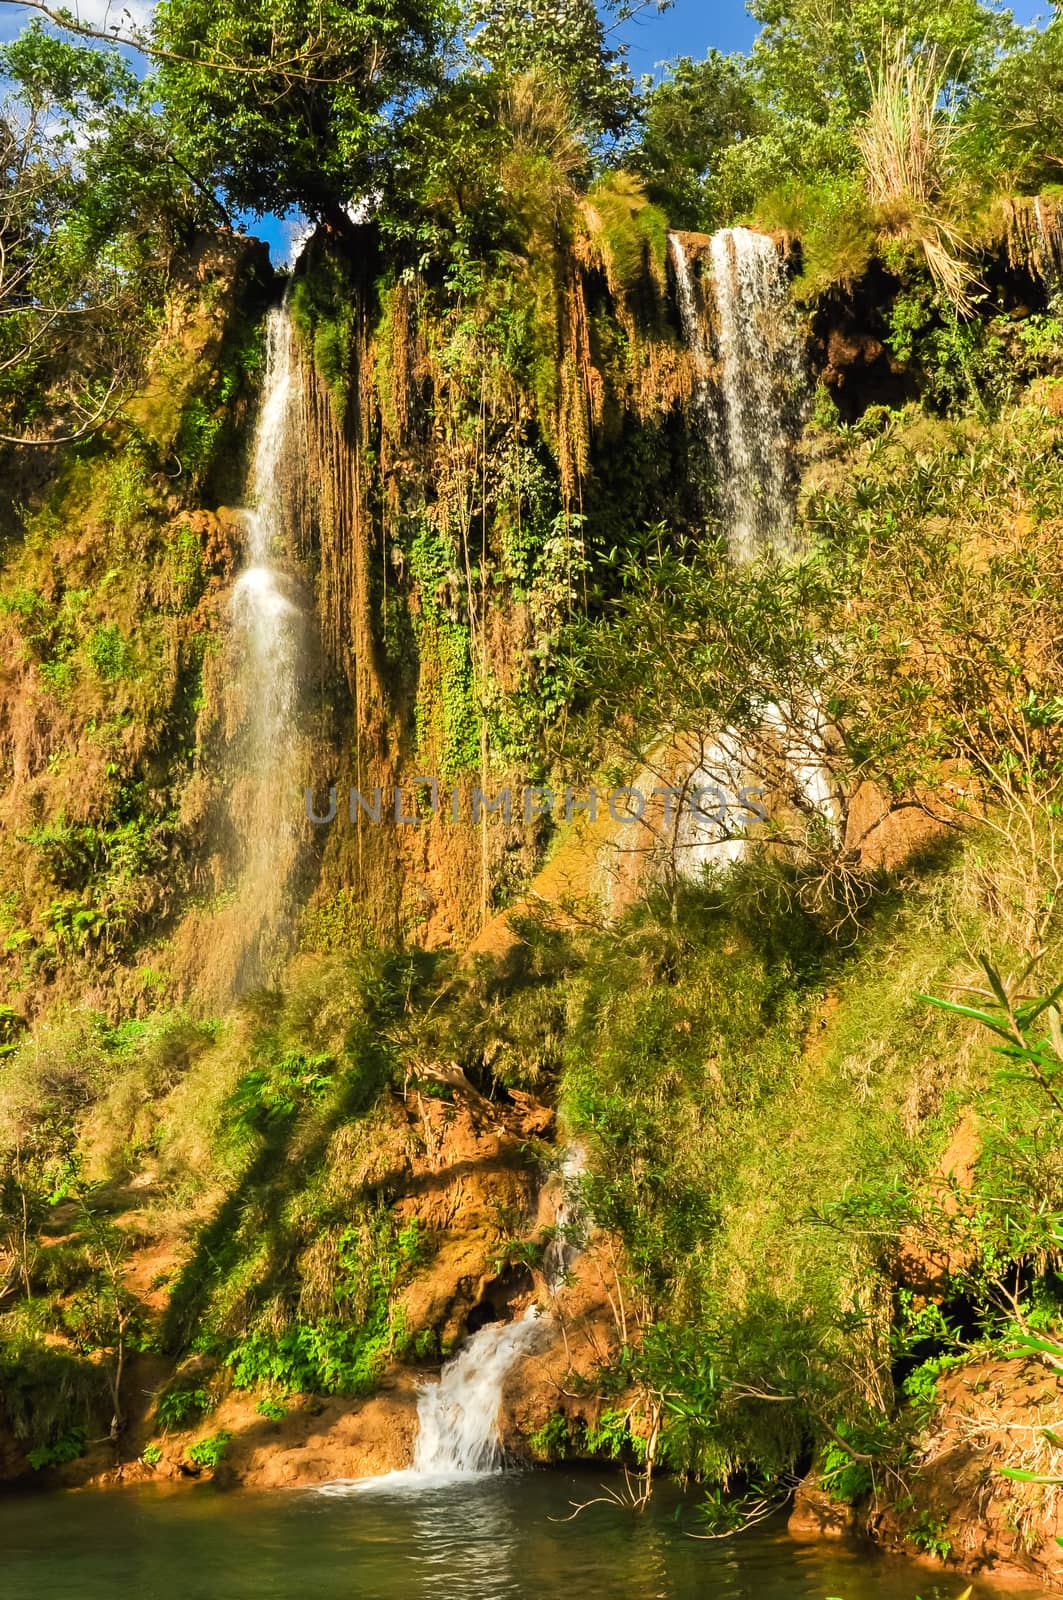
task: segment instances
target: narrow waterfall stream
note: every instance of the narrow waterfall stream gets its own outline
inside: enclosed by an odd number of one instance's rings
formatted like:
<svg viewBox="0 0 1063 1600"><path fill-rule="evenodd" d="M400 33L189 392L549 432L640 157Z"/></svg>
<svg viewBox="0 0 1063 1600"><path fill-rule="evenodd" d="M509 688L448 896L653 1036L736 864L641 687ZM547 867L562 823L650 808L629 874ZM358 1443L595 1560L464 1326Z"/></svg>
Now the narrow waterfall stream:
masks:
<svg viewBox="0 0 1063 1600"><path fill-rule="evenodd" d="M304 621L284 567L287 539L287 500L295 421L301 410L300 374L293 345L293 330L286 306L269 311L266 322L266 367L248 482L245 557L232 596L237 686L243 714L239 748L240 777L233 790L232 821L243 850L239 896L245 942L241 976L243 982L260 980L271 944L283 927L287 886L298 849L300 814L298 803L298 710Z"/></svg>
<svg viewBox="0 0 1063 1600"><path fill-rule="evenodd" d="M700 410L709 404L709 377L711 369L711 348L707 330L699 310L698 298L687 250L679 234L674 233L669 236L675 277L677 307L685 342L694 359L695 373L694 403Z"/></svg>
<svg viewBox="0 0 1063 1600"><path fill-rule="evenodd" d="M791 453L805 381L801 348L785 273L773 238L741 227L715 233L710 243L716 311L720 406L718 437L721 508L733 555L738 560L749 560L765 548L790 549L793 506L791 487Z"/></svg>
<svg viewBox="0 0 1063 1600"><path fill-rule="evenodd" d="M748 561L767 548L786 550L792 547L793 496L791 491L792 453L806 387L801 345L784 268L771 237L742 228L720 230L708 243L712 310L703 308L694 269L683 235L672 233L670 243L680 324L694 367L694 404L715 473L717 509L736 561Z"/></svg>
<svg viewBox="0 0 1063 1600"><path fill-rule="evenodd" d="M694 401L713 464L716 507L734 562L745 563L768 551L794 552L793 458L808 388L802 346L784 266L773 238L741 227L718 231L707 243L711 307L703 307L688 250L681 235L670 235L679 320L695 371ZM831 817L834 798L824 763L826 726L821 707L782 707L764 700L764 727L777 736L797 808ZM737 861L746 854L746 840L714 821L684 810L676 834L677 863L682 874L695 879L703 869ZM690 781L693 788L730 794L758 784L759 774L747 739L730 727L717 733Z"/></svg>
<svg viewBox="0 0 1063 1600"><path fill-rule="evenodd" d="M437 1478L458 1474L500 1471L505 1455L498 1438L497 1423L506 1378L516 1363L542 1343L553 1321L534 1303L514 1322L487 1324L468 1339L457 1354L444 1365L438 1383L424 1385L417 1404L419 1429L411 1476ZM547 1293L552 1299L563 1285L581 1247L574 1240L580 1220L576 1186L585 1168L585 1152L577 1144L565 1148L560 1169L552 1181L555 1232L544 1254L543 1265Z"/></svg>

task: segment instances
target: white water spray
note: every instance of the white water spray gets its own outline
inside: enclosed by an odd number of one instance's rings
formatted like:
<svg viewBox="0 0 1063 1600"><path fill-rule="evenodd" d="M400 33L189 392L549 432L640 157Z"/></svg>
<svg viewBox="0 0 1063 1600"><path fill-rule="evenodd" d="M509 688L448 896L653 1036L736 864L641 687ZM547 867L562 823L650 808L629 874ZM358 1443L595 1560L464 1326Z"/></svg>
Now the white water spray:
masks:
<svg viewBox="0 0 1063 1600"><path fill-rule="evenodd" d="M326 1488L326 1492L416 1491L471 1475L499 1473L506 1463L498 1423L507 1378L520 1360L540 1347L548 1337L554 1321L533 1302L516 1321L487 1323L464 1342L460 1350L445 1363L437 1382L422 1382L417 1405L418 1434L411 1468L368 1480L341 1480ZM585 1167L585 1152L575 1144L565 1149L560 1169L552 1181L555 1234L545 1253L543 1267L547 1292L551 1299L560 1291L581 1248L572 1238L581 1221L577 1185Z"/></svg>
<svg viewBox="0 0 1063 1600"><path fill-rule="evenodd" d="M679 319L694 371L694 410L706 448L714 463L718 508L734 559L748 561L765 549L792 549L791 454L806 384L801 347L785 274L774 241L766 235L738 228L721 230L709 240L708 253L712 268L712 315L706 315L686 241L677 233L670 237Z"/></svg>
<svg viewBox="0 0 1063 1600"><path fill-rule="evenodd" d="M775 243L770 237L744 228L724 229L713 236L710 246L716 307L720 402L718 444L722 510L733 555L738 561L750 560L767 548L790 550L793 503L790 481L793 416L805 387L802 355L786 279Z"/></svg>
<svg viewBox="0 0 1063 1600"><path fill-rule="evenodd" d="M498 1435L498 1418L505 1380L518 1359L536 1349L547 1326L533 1305L523 1318L510 1323L489 1323L468 1339L457 1354L445 1364L437 1383L424 1386L418 1400L419 1429L412 1470L414 1477L433 1478L500 1471L505 1460Z"/></svg>
<svg viewBox="0 0 1063 1600"><path fill-rule="evenodd" d="M243 869L240 894L246 942L243 979L257 979L270 941L282 930L286 887L298 847L298 710L303 620L284 570L288 468L295 442L292 436L301 401L299 370L287 308L270 311L266 323L266 367L248 485L245 562L234 587L232 602L235 641L239 650L236 678L243 710L240 780L233 787L233 821L243 847Z"/></svg>
<svg viewBox="0 0 1063 1600"><path fill-rule="evenodd" d="M292 329L286 309L273 309L266 318L267 352L263 394L255 435L246 523L245 565L237 579L233 595L233 616L244 638L246 673L251 694L248 709L248 722L255 755L262 764L272 766L278 756L283 759L289 745L297 692L298 610L284 592L284 579L272 564L284 541L284 465L298 380L292 347Z"/></svg>

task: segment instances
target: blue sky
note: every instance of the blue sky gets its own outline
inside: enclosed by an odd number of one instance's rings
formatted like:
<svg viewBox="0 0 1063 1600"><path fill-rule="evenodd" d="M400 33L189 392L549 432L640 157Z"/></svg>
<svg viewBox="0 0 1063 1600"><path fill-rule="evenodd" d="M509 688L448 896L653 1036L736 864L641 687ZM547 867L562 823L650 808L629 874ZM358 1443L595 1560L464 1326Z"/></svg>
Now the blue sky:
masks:
<svg viewBox="0 0 1063 1600"><path fill-rule="evenodd" d="M631 65L637 75L654 71L656 64L679 55L703 56L711 46L724 52L747 49L755 37L756 27L745 8L744 0L677 0L672 10L662 15L649 10L624 28L621 33L628 43Z"/></svg>
<svg viewBox="0 0 1063 1600"><path fill-rule="evenodd" d="M677 0L671 10L662 15L649 10L625 28L623 35L629 42L632 68L638 74L653 72L656 64L682 54L701 58L711 46L723 51L746 50L755 37L756 27L745 8L744 0ZM1050 0L1014 0L1011 8L1017 20L1025 23L1051 13ZM951 0L941 0L946 7Z"/></svg>

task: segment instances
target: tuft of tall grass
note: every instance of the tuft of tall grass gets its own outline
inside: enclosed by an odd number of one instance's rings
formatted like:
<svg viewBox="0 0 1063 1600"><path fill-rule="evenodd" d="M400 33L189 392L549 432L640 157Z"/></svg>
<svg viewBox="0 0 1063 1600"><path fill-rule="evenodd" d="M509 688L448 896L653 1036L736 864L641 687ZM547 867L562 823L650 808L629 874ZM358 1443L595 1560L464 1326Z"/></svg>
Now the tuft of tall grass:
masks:
<svg viewBox="0 0 1063 1600"><path fill-rule="evenodd" d="M911 55L906 36L900 36L889 55L883 53L868 115L856 134L870 200L879 208L892 232L915 239L921 247L934 280L962 316L970 314L977 277L964 258L968 248L963 233L947 216L946 195L953 164L954 124L944 100L951 58L934 49Z"/></svg>

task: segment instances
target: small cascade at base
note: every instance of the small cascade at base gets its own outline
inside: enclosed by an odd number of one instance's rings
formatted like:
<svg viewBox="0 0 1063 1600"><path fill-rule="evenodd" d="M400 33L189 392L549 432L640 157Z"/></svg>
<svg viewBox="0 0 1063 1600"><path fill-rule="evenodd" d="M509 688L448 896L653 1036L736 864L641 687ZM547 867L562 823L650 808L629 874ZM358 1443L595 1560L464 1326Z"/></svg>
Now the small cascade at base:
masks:
<svg viewBox="0 0 1063 1600"><path fill-rule="evenodd" d="M548 1325L533 1306L516 1322L487 1324L467 1340L459 1352L446 1363L437 1383L425 1385L418 1400L419 1427L411 1478L438 1478L500 1471L504 1464L504 1453L498 1437L497 1423L505 1380L518 1361L537 1347Z"/></svg>
<svg viewBox="0 0 1063 1600"><path fill-rule="evenodd" d="M366 1480L342 1480L322 1488L322 1493L416 1491L467 1477L499 1473L506 1467L506 1454L499 1435L499 1420L507 1379L522 1359L540 1349L556 1326L553 1316L533 1301L513 1322L489 1322L465 1340L458 1351L446 1361L436 1382L422 1381L417 1403L418 1430L411 1467ZM551 1303L567 1281L570 1269L583 1248L576 1240L584 1233L577 1185L587 1162L583 1150L575 1145L566 1147L553 1183L554 1235L545 1253L543 1264L546 1293Z"/></svg>

